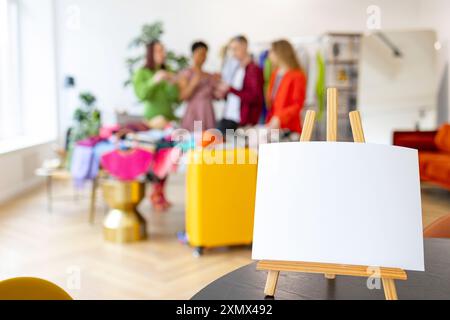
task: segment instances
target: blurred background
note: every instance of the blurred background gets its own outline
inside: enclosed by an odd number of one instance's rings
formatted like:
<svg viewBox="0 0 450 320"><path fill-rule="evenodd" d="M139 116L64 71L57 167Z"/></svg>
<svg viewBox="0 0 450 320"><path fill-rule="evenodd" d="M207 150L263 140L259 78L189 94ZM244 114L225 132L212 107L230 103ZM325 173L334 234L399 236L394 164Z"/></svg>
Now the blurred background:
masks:
<svg viewBox="0 0 450 320"><path fill-rule="evenodd" d="M206 74L224 77L227 44L238 35L245 35L248 54L263 73L274 40L285 39L290 43L301 65L306 81L299 120L309 108L323 114L326 102L325 87L336 87L339 92L339 140L352 140L348 112L360 110L367 142L399 145L420 149L423 196L424 227L450 212L450 116L448 70L450 54L448 48L450 2L442 0L399 0L395 1L327 0L215 0L0 0L0 262L0 279L25 275L35 275L54 281L79 299L150 299L189 298L207 284L230 271L251 262L251 235L256 165L241 171L220 167L195 170L188 165L155 164L167 151L196 149L185 145L161 147L161 140L166 141L165 133L178 127L178 121L166 121L162 126L151 123L145 113L146 100L139 96L136 72L145 64L146 49L154 39L164 46L167 68L176 78L193 63L191 45L199 40L207 44L208 57L201 71ZM130 179L119 179L102 158L95 164L79 155L89 147L94 160L96 138L109 143L111 150L130 151L139 148L153 155L154 168ZM132 214L139 215L146 223L132 221L140 231L130 231L111 217L113 209L122 210L122 220L127 214L124 203L132 203ZM217 97L212 103L216 121L224 119L228 103ZM179 96L174 113L179 119L186 115L190 99ZM325 117L320 117L314 133L314 140L325 140ZM235 198L245 206L238 208L226 201ZM295 137L295 130L286 130L283 137ZM264 80L265 91L270 84L270 72ZM272 125L262 117L259 125ZM236 191L240 178L243 190ZM215 235L221 240L204 240ZM186 89L179 84L180 95ZM203 176L216 177L216 182ZM80 162L72 163L74 155ZM241 148L234 146L226 152Z"/></svg>

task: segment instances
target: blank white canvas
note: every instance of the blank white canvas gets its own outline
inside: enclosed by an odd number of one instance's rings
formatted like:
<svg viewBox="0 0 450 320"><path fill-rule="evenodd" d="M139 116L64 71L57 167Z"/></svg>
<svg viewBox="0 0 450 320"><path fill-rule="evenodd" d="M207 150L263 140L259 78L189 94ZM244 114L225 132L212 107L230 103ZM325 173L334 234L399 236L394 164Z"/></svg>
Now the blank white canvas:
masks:
<svg viewBox="0 0 450 320"><path fill-rule="evenodd" d="M411 149L382 145L347 143L312 142L308 143L284 143L261 145L259 158L253 253L253 260L296 261L330 263L401 268L407 270L424 271L423 235L418 152Z"/></svg>

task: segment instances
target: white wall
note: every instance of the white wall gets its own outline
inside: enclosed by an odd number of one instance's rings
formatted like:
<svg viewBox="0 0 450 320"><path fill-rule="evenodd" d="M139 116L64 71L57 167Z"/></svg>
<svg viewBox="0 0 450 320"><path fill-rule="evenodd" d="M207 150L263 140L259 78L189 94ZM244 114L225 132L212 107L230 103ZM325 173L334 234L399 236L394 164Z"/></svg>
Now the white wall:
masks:
<svg viewBox="0 0 450 320"><path fill-rule="evenodd" d="M74 75L78 82L78 90L90 90L99 97L99 106L104 110L107 121L113 121L113 109L118 108L131 108L136 100L131 90L122 88L122 84L128 75L123 60L130 55L127 47L131 39L137 35L142 24L159 20L164 22L166 30L164 41L169 49L187 54L192 40L203 39L209 43L212 49L207 67L211 70L219 70L218 50L230 37L239 33L245 33L253 42L268 41L281 37L294 37L306 35L317 35L327 31L365 31L367 23L367 6L374 4L380 5L382 15L382 28L393 29L410 27L418 18L418 0L376 0L280 0L276 1L264 0L98 0L56 0L58 40L58 53L60 57L59 78L61 83L64 75ZM66 126L70 122L71 104L62 105L62 124ZM69 100L67 92L61 91L61 101ZM79 13L79 28L77 22Z"/></svg>
<svg viewBox="0 0 450 320"><path fill-rule="evenodd" d="M437 111L437 55L435 47L436 40L436 32L429 30L409 30L407 31L387 31L383 33L402 53L402 57L395 57L392 51L381 41L377 35L371 35L363 38L361 54L359 90L359 106L364 122L364 128L368 141L380 143L392 143L392 133L396 130L412 130L418 125L421 130L435 130L437 121L436 117Z"/></svg>
<svg viewBox="0 0 450 320"><path fill-rule="evenodd" d="M40 167L45 159L47 159L52 156L51 145L49 144L43 144L0 155L0 204L10 199L18 196L24 192L38 185L43 182L42 178L36 177L35 172L36 168Z"/></svg>
<svg viewBox="0 0 450 320"><path fill-rule="evenodd" d="M446 67L450 60L450 53L449 49L450 39L450 21L449 17L450 9L450 1L444 0L420 0L419 7L419 18L418 22L422 27L433 28L437 31L439 40L442 46L438 56L439 73L438 74L440 83L446 85L447 91L441 89L441 97L446 98L448 104L444 105L445 101L441 101L441 107L447 107L447 121L450 122L450 102L448 94L449 87L448 83L443 82L444 78L449 76L449 71Z"/></svg>

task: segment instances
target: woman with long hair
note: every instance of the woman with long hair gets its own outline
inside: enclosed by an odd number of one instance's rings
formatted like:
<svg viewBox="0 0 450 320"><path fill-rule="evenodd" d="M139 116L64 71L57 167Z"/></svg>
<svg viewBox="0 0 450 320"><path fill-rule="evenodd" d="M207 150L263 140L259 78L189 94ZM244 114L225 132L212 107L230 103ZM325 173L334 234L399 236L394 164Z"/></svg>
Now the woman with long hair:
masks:
<svg viewBox="0 0 450 320"><path fill-rule="evenodd" d="M133 85L137 96L144 105L144 115L150 128L155 129L164 129L170 122L177 119L173 113L179 99L179 90L176 81L176 76L167 69L165 64L166 54L164 46L158 41L154 41L147 45L147 52L145 65L141 69L137 70L133 77ZM150 199L154 209L159 212L167 210L171 205L166 199L164 189L167 177L158 177L155 173L151 172L148 176L154 187ZM155 158L159 163L154 163L155 167L164 161L168 150L167 143L161 141L161 144L157 144Z"/></svg>
<svg viewBox="0 0 450 320"><path fill-rule="evenodd" d="M267 119L267 126L271 129L284 129L299 133L302 131L300 115L305 101L307 80L300 63L292 46L287 40L279 40L272 43L271 49L269 53L269 58L275 69L272 74L271 79L266 95L267 104L269 112Z"/></svg>
<svg viewBox="0 0 450 320"><path fill-rule="evenodd" d="M150 127L160 129L164 127L169 122L176 119L174 113L174 109L179 98L179 91L176 82L176 78L174 74L167 70L165 62L166 58L166 52L164 47L161 42L156 40L148 44L145 65L140 69L136 71L133 77L133 85L137 96L144 105L144 115Z"/></svg>

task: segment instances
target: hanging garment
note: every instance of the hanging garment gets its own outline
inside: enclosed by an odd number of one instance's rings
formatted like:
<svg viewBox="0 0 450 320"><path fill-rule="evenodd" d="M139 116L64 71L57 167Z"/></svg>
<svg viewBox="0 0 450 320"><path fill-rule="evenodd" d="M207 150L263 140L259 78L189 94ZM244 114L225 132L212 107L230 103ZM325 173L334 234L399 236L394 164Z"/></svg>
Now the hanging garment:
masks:
<svg viewBox="0 0 450 320"><path fill-rule="evenodd" d="M102 156L106 154L115 150L115 146L114 143L113 143L108 140L107 140L99 142L94 148L93 151L93 155L91 173L92 176L95 177L97 176L101 165L101 160Z"/></svg>
<svg viewBox="0 0 450 320"><path fill-rule="evenodd" d="M155 155L152 167L152 171L154 175L160 179L164 179L168 176L170 172L176 171L177 165L182 155L182 149L174 147L176 148L165 148L157 151Z"/></svg>
<svg viewBox="0 0 450 320"><path fill-rule="evenodd" d="M267 61L269 54L269 50L264 50L260 53L259 58L259 59L258 63L260 68L263 69L266 61Z"/></svg>
<svg viewBox="0 0 450 320"><path fill-rule="evenodd" d="M93 136L95 137L90 137L83 140L78 141L75 145L88 147L93 147L99 143L104 140L104 139L99 136Z"/></svg>
<svg viewBox="0 0 450 320"><path fill-rule="evenodd" d="M91 180L95 178L99 170L94 170L93 165L94 151L94 147L90 146L76 145L73 150L70 169L73 180L76 188L81 189L84 185L87 180Z"/></svg>
<svg viewBox="0 0 450 320"><path fill-rule="evenodd" d="M115 147L109 140L87 139L77 143L73 150L70 169L73 180L76 187L81 189L86 181L95 179L98 174L100 166L100 159L102 155L113 150Z"/></svg>
<svg viewBox="0 0 450 320"><path fill-rule="evenodd" d="M102 156L101 161L102 166L109 174L118 179L124 181L132 181L148 172L153 159L153 154L140 148L137 148L127 152L115 150Z"/></svg>
<svg viewBox="0 0 450 320"><path fill-rule="evenodd" d="M140 142L157 144L164 140L170 140L172 134L175 130L175 128L169 125L166 129L162 130L156 129L152 129L150 130L137 133L134 136L136 140Z"/></svg>
<svg viewBox="0 0 450 320"><path fill-rule="evenodd" d="M260 55L259 61L259 65L262 70L263 70L264 86L264 92L267 92L269 86L273 68L272 64L269 58L269 52L268 50L264 50ZM263 106L260 119L259 124L264 124L268 114L267 103L264 98Z"/></svg>
<svg viewBox="0 0 450 320"><path fill-rule="evenodd" d="M322 119L322 117L325 111L326 95L326 68L324 59L320 51L318 51L316 56L317 72L316 92L317 106L319 112L318 115L318 120Z"/></svg>
<svg viewBox="0 0 450 320"><path fill-rule="evenodd" d="M113 125L105 125L100 128L100 137L104 139L108 139L121 129L121 126L117 124Z"/></svg>

